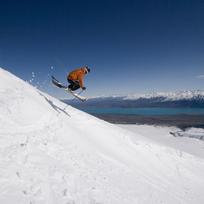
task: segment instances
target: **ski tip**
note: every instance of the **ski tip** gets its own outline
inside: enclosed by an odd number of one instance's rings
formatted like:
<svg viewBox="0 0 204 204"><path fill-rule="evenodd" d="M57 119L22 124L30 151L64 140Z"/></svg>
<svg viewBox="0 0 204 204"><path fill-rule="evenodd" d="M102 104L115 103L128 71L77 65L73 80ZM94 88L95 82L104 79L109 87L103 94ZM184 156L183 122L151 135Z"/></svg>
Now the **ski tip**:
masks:
<svg viewBox="0 0 204 204"><path fill-rule="evenodd" d="M51 74L51 79L57 81L57 79L52 75Z"/></svg>
<svg viewBox="0 0 204 204"><path fill-rule="evenodd" d="M82 102L85 102L89 99L87 98L83 99L82 98Z"/></svg>

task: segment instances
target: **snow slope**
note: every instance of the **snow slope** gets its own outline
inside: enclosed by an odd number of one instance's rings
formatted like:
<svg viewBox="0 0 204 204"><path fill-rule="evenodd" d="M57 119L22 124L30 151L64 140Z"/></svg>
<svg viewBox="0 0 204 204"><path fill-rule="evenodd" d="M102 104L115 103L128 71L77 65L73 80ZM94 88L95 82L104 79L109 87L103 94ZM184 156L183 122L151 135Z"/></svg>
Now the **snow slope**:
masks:
<svg viewBox="0 0 204 204"><path fill-rule="evenodd" d="M4 70L0 69L0 192L0 203L7 204L101 204L147 204L162 203L177 204L204 203L204 159L185 152L182 153L175 149L149 140L142 136L108 123L71 107L40 91Z"/></svg>
<svg viewBox="0 0 204 204"><path fill-rule="evenodd" d="M162 144L166 146L172 147L183 153L184 152L194 155L203 159L204 159L204 143L203 139L204 135L204 129L200 128L189 128L185 130L181 130L180 128L172 126L164 126L144 125L140 125L136 124L130 125L123 125L121 124L117 126L124 128L137 134L139 133L139 134L148 138L155 142Z"/></svg>

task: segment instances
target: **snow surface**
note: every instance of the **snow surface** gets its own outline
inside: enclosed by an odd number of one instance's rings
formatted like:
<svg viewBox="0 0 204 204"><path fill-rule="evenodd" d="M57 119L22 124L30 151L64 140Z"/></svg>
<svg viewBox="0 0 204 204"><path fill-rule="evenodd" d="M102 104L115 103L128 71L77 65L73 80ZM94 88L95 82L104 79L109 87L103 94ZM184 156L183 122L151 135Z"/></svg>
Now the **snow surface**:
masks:
<svg viewBox="0 0 204 204"><path fill-rule="evenodd" d="M190 128L186 130L185 131L181 130L175 132L171 132L172 135L176 137L183 137L196 138L202 140L204 140L204 129L200 128Z"/></svg>
<svg viewBox="0 0 204 204"><path fill-rule="evenodd" d="M153 141L161 144L167 146L175 148L179 152L184 152L200 157L204 159L204 142L202 137L204 136L204 129L200 128L189 128L185 130L180 130L182 129L172 126L164 126L144 125L140 125L134 124L136 125L119 125L119 126L135 133L138 134L138 133Z"/></svg>
<svg viewBox="0 0 204 204"><path fill-rule="evenodd" d="M0 68L0 193L0 203L5 204L99 204L151 204L160 203L179 204L204 204L204 161L202 156L197 155L168 146L161 142L157 142L144 136L98 119L63 103L56 99L40 91L8 72Z"/></svg>

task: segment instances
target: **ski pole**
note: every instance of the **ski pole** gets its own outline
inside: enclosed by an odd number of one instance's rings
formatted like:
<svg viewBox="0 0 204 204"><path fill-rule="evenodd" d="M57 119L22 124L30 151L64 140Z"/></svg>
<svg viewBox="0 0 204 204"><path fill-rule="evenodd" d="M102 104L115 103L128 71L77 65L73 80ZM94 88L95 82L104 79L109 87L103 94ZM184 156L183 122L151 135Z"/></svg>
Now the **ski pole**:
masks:
<svg viewBox="0 0 204 204"><path fill-rule="evenodd" d="M79 95L85 90L81 90L78 94Z"/></svg>

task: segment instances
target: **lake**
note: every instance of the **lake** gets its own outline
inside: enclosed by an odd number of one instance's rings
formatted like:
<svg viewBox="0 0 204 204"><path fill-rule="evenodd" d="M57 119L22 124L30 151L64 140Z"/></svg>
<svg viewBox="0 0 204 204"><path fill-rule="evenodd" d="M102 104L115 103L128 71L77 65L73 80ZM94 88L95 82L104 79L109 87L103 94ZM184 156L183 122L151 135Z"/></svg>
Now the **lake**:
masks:
<svg viewBox="0 0 204 204"><path fill-rule="evenodd" d="M146 116L157 115L178 115L182 114L191 115L204 115L204 108L95 108L91 107L93 108L81 108L81 110L91 114L108 114L133 115L142 115Z"/></svg>

